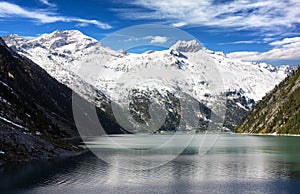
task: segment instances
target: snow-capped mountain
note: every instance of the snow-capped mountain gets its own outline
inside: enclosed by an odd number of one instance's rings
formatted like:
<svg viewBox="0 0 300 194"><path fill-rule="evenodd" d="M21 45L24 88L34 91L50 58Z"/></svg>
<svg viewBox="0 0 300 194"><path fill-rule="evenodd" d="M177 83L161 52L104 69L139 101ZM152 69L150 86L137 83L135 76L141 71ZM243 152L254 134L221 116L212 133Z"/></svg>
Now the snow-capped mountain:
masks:
<svg viewBox="0 0 300 194"><path fill-rule="evenodd" d="M147 52L143 54L125 54L119 51L115 51L107 47L102 46L101 43L94 39L84 35L80 32L76 30L68 31L56 31L50 34L45 34L35 39L27 40L17 35L11 35L3 37L6 44L32 60L43 68L51 75L63 83L67 83L71 78L67 77L71 74L76 73L84 61L90 61L95 60L96 65L98 65L97 70L104 70L110 69L114 71L107 75L102 75L101 79L107 80L119 72L125 72L139 65L144 68L153 64L157 64L157 61L162 61L167 64L173 69L174 64L184 71L189 71L188 74L193 74L202 71L205 65L197 63L201 56L209 54L216 63L224 82L225 88L229 90L243 90L246 96L255 100L260 100L266 92L272 89L275 85L285 78L289 70L289 66L282 66L276 67L263 63L242 62L242 61L228 57L223 52L214 52L200 47L196 41L192 40L188 42L184 41L179 41L168 50L162 51ZM99 79L89 77L90 81ZM103 91L107 88L101 88ZM197 85L196 81L194 80L195 85Z"/></svg>
<svg viewBox="0 0 300 194"><path fill-rule="evenodd" d="M82 57L94 54L101 55L103 60L107 60L113 58L117 58L123 55L122 53L103 47L99 42L92 38L86 36L76 30L72 30L68 31L56 31L50 34L45 34L33 40L28 40L19 36L14 34L12 35L4 36L3 38L7 45L20 54L26 56L34 62L38 64L44 69L53 77L78 93L87 94L93 89L75 73L77 71L78 67L77 63L80 62Z"/></svg>
<svg viewBox="0 0 300 194"><path fill-rule="evenodd" d="M238 109L244 113L250 109L254 102L259 100L278 83L284 79L290 70L290 66L282 66L276 67L263 63L244 62L237 59L230 58L223 53L211 51L199 45L196 40L186 41L179 41L168 50L158 51L149 51L142 54L128 54L120 51L116 51L102 45L96 40L87 36L76 30L69 31L56 31L50 34L45 34L35 39L27 40L17 35L11 35L3 37L4 40L8 45L19 53L26 56L46 70L51 76L83 96L87 96L90 91L85 88L94 86L112 99L116 98L116 92L121 90L124 83L119 83L132 78L136 84L134 87L138 93L144 93L141 91L150 91L161 94L165 100L167 97L162 93L179 90L190 95L194 98L208 106L216 102L217 93L221 93L226 94L227 100L232 108ZM151 76L151 71L156 69L162 69L170 73L170 77L158 76L155 71ZM150 80L155 80L157 81L144 83L146 78ZM137 78L138 72L142 75L145 74L144 77ZM181 78L175 77L182 74Z"/></svg>

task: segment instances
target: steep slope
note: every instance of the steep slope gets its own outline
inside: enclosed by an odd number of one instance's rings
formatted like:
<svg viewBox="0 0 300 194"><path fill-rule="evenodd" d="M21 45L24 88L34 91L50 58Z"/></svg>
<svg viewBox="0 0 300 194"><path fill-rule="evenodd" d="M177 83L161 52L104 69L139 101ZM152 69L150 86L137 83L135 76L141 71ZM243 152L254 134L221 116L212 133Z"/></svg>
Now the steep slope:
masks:
<svg viewBox="0 0 300 194"><path fill-rule="evenodd" d="M259 133L294 134L300 134L300 70L299 66L289 76L271 91L260 101L257 104L248 116L244 120L242 124L237 128L236 132L241 133Z"/></svg>
<svg viewBox="0 0 300 194"><path fill-rule="evenodd" d="M0 41L0 120L0 149L2 154L0 156L0 164L10 161L19 161L35 159L44 159L54 157L69 156L75 154L81 150L64 141L63 138L72 136L68 132L60 129L57 124L51 121L44 110L47 109L57 113L56 118L57 122L62 123L71 128L67 115L72 114L66 110L65 104L60 103L61 106L53 106L55 102L49 102L51 96L55 97L56 92L54 88L57 87L57 92L64 92L59 101L63 102L64 94L69 90L62 90L64 86L57 83L52 79L42 70L37 66L25 59L20 57L8 49L1 38ZM41 76L39 79L35 79L36 75Z"/></svg>
<svg viewBox="0 0 300 194"><path fill-rule="evenodd" d="M19 161L35 159L42 159L76 154L80 150L64 140L78 136L73 117L72 106L72 90L68 88L47 74L47 72L28 59L19 55L7 47L2 39L0 39L0 121L0 163L11 161ZM98 109L96 109L100 119L103 121L104 126L108 133L122 133L109 114ZM109 101L104 95L96 91L99 97L98 104L107 104ZM82 101L84 107L94 106L79 97L77 98ZM89 116L82 114L82 118L89 122ZM93 127L92 119L89 126Z"/></svg>
<svg viewBox="0 0 300 194"><path fill-rule="evenodd" d="M0 160L0 165L7 162L14 161L24 161L35 159L45 159L55 157L61 157L74 155L80 151L77 147L73 146L62 139L69 136L68 135L48 119L45 113L26 101L20 96L8 85L1 81L0 86Z"/></svg>

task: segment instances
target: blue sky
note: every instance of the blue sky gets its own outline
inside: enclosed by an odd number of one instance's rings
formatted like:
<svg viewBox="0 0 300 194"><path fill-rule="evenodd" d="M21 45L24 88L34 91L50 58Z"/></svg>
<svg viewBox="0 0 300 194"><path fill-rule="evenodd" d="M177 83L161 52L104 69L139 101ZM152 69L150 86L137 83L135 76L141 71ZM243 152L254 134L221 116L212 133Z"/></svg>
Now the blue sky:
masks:
<svg viewBox="0 0 300 194"><path fill-rule="evenodd" d="M75 29L79 30L85 34L100 40L104 37L118 30L135 25L146 24L155 24L171 26L178 28L187 32L194 36L206 47L211 50L218 51L223 51L227 54L244 60L257 61L265 61L274 65L283 64L300 64L300 0L266 0L262 1L258 0L184 0L134 0L130 1L116 0L20 0L0 1L0 35L4 35L14 33L30 38L59 29L60 30ZM152 41L168 41L168 37L154 37L161 39L155 40L149 33L149 43Z"/></svg>

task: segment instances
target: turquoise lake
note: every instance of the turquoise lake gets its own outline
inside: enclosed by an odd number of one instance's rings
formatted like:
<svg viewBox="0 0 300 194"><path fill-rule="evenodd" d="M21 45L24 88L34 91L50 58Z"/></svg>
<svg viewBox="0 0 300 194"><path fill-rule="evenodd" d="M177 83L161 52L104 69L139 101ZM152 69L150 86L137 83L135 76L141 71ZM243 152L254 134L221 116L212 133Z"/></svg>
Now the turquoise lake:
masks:
<svg viewBox="0 0 300 194"><path fill-rule="evenodd" d="M38 161L7 165L1 168L0 175L0 193L127 193L298 193L300 189L300 137L254 136L223 134L206 138L205 144L211 143L207 150L197 150L196 147L199 139L203 139L203 134L195 134L192 144L196 142L191 148L185 150L178 156L165 158L171 154L167 150L172 148L166 146L166 150L151 153L147 158L125 152L120 149L104 146L104 151L99 154L104 159L100 159L90 152L72 158L43 161ZM151 142L166 138L166 135L154 135L152 140L147 143L146 137L124 136L112 137L124 142L123 147L133 149L138 146L151 146ZM148 166L153 163L145 164L150 157L156 164L162 164L142 169L137 168ZM139 161L135 170L133 163ZM133 142L131 146L128 142ZM149 149L143 147L139 149Z"/></svg>

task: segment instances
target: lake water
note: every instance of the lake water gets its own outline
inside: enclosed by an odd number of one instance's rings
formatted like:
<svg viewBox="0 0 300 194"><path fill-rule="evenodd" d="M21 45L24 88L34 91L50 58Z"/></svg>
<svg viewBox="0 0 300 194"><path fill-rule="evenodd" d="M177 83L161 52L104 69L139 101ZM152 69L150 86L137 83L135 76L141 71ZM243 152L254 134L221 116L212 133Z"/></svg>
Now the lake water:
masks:
<svg viewBox="0 0 300 194"><path fill-rule="evenodd" d="M91 152L72 158L48 161L39 161L27 163L9 165L0 170L0 193L6 193L10 192L17 193L296 193L300 192L300 137L245 136L229 134L221 134L211 148L204 152L193 149L185 151L180 155L166 163L166 156L173 155L168 152L162 151L151 153L151 157L142 157L128 153L122 155L122 149L111 148L105 144L105 152L99 152L104 155L102 161ZM118 140L122 138L126 147L129 140L135 142L131 148L139 145L139 138L135 141L133 136L117 136ZM153 159L155 165L157 161L163 161L158 166L143 165L149 158ZM130 163L140 161L136 169L125 163ZM153 136L156 140L167 137L162 135ZM200 134L196 134L196 141L204 137ZM142 165L152 167L137 170ZM142 146L151 146L151 141ZM210 143L214 139L206 138ZM103 160L112 162L110 165Z"/></svg>

